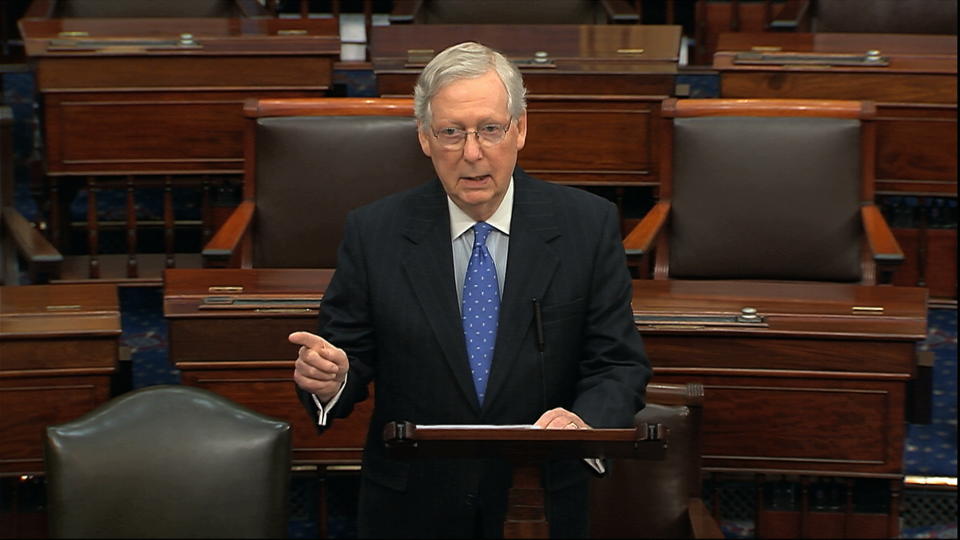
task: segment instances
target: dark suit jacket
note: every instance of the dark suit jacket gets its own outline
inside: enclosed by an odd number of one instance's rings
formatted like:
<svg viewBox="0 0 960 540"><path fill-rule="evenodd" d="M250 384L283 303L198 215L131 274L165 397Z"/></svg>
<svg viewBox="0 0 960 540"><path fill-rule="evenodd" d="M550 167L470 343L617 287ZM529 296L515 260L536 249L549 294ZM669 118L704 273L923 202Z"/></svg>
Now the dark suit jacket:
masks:
<svg viewBox="0 0 960 540"><path fill-rule="evenodd" d="M386 456L382 440L383 425L392 420L405 420L420 424L529 424L553 406L571 409L593 427L631 427L634 413L643 407L645 387L651 373L630 309L631 285L620 238L616 208L609 202L583 190L537 181L517 167L508 258L496 345L485 403L479 407L469 370L455 286L447 198L438 180L360 208L349 214L335 274L323 299L319 333L349 354L349 380L331 416L345 417L355 403L366 398L368 382L375 381L375 405L363 459L360 532L378 536L392 530L400 536L471 536L478 512L502 523L506 490L510 483L510 468L496 459L400 461ZM550 463L545 473L551 529L560 535L580 534L557 529L564 519L574 519L567 527L586 527L586 467L581 461ZM545 347L542 365L538 357L533 299L540 300ZM583 495L564 507L569 497L551 495L572 487ZM318 412L309 396L299 392L310 414Z"/></svg>

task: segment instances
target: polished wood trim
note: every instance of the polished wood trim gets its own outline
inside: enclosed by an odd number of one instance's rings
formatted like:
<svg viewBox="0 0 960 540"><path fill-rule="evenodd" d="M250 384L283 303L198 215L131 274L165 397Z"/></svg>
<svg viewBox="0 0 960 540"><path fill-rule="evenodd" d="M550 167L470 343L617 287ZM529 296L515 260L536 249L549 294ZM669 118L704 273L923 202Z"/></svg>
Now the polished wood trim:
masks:
<svg viewBox="0 0 960 540"><path fill-rule="evenodd" d="M725 537L717 522L710 513L702 499L698 497L690 497L688 505L688 517L690 521L690 528L693 533L692 537L697 539L704 538L725 538Z"/></svg>
<svg viewBox="0 0 960 540"><path fill-rule="evenodd" d="M63 256L38 230L31 226L24 216L17 211L13 206L5 206L0 211L4 225L11 235L17 248L29 264L58 263L63 261Z"/></svg>
<svg viewBox="0 0 960 540"><path fill-rule="evenodd" d="M0 379L16 379L26 377L44 377L46 378L59 376L100 375L108 375L112 374L117 370L113 367L104 367L102 368L71 368L53 369L31 370L6 370L0 371ZM6 388L0 388L0 391L6 391Z"/></svg>
<svg viewBox="0 0 960 540"><path fill-rule="evenodd" d="M235 253L242 238L251 226L255 210L255 201L245 200L240 203L227 220L203 249L201 254L205 257L228 258Z"/></svg>
<svg viewBox="0 0 960 540"><path fill-rule="evenodd" d="M900 262L904 261L904 254L890 228L878 207L872 204L866 204L861 207L861 218L865 234L871 251L876 261L885 263Z"/></svg>
<svg viewBox="0 0 960 540"><path fill-rule="evenodd" d="M723 98L701 99L680 99L672 98L664 102L662 113L665 117L726 116L783 116L828 117L867 119L874 117L876 113L876 107L872 102L852 100L800 99L733 99Z"/></svg>
<svg viewBox="0 0 960 540"><path fill-rule="evenodd" d="M637 226L633 228L623 241L626 254L630 256L641 256L649 252L651 246L667 223L671 205L669 201L661 200L645 215Z"/></svg>
<svg viewBox="0 0 960 540"><path fill-rule="evenodd" d="M809 378L828 379L870 380L893 381L906 381L911 379L911 373L886 373L815 370L781 369L729 368L691 367L660 367L654 366L654 373L665 375L706 375L749 377L776 377L786 379L805 379ZM761 387L751 386L737 387L731 386L725 386L729 388L756 389ZM770 387L769 389L780 391L784 391L789 389L780 387ZM803 388L804 391L816 391L816 389ZM871 393L875 391L866 390L862 392ZM847 392L852 392L855 390L843 390Z"/></svg>
<svg viewBox="0 0 960 540"><path fill-rule="evenodd" d="M244 115L249 118L259 118L275 116L315 116L338 115L363 116L414 116L413 100L409 98L340 98L251 99L246 100L244 107Z"/></svg>
<svg viewBox="0 0 960 540"><path fill-rule="evenodd" d="M670 383L662 383L650 382L646 388L646 402L664 405L685 405L695 407L702 407L704 400L704 389L702 384L698 383L686 383L682 384Z"/></svg>

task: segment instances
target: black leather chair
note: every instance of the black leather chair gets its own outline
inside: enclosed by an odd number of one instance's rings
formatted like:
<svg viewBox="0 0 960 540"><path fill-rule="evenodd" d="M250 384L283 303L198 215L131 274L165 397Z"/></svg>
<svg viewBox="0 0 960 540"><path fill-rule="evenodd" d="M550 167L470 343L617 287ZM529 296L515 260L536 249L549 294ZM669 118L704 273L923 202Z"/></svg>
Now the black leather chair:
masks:
<svg viewBox="0 0 960 540"><path fill-rule="evenodd" d="M890 280L889 274L903 259L903 253L879 209L874 204L875 107L871 102L826 100L727 99L679 100L673 98L663 101L660 135L661 156L660 200L623 241L629 258L639 258L654 250L653 279L733 279L779 281L845 282L869 285Z"/></svg>
<svg viewBox="0 0 960 540"><path fill-rule="evenodd" d="M203 249L204 265L208 267L334 268L347 214L352 209L390 194L427 182L435 176L431 160L423 154L417 138L412 99L352 98L313 98L309 99L265 99L248 101L244 109L248 120L245 138L245 172L243 201Z"/></svg>
<svg viewBox="0 0 960 540"><path fill-rule="evenodd" d="M592 479L590 505L591 538L723 538L722 532L701 498L701 427L703 396L703 387L700 383L677 384L650 383L647 388L647 406L635 416L635 422L660 423L668 428L668 447L664 461L651 462L639 460L610 460L608 477Z"/></svg>
<svg viewBox="0 0 960 540"><path fill-rule="evenodd" d="M49 532L55 538L115 537L120 538L229 538L286 537L287 528L287 503L291 456L291 432L288 423L261 415L209 391L193 387L159 385L122 394L75 421L47 427L45 438Z"/></svg>

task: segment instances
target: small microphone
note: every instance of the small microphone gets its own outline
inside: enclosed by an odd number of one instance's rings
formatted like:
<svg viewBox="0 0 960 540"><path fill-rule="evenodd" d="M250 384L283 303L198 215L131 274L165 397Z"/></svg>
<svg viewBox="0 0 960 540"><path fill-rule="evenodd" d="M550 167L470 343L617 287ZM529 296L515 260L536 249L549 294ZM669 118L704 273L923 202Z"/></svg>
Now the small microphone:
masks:
<svg viewBox="0 0 960 540"><path fill-rule="evenodd" d="M534 323L536 335L538 354L539 365L541 377L541 386L542 408L541 413L546 412L546 384L544 358L545 343L540 302L535 296L532 300L534 316Z"/></svg>

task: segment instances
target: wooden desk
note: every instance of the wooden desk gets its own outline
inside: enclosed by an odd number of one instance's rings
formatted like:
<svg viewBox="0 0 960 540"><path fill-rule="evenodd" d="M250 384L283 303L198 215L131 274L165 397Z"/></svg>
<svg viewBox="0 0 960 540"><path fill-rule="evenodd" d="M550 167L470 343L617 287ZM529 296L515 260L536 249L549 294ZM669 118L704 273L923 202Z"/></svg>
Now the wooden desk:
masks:
<svg viewBox="0 0 960 540"><path fill-rule="evenodd" d="M243 101L252 97L315 97L325 95L331 86L332 65L340 53L339 29L336 19L273 19L258 13L249 0L223 0L207 3L217 8L210 13L171 17L168 2L138 3L141 13L126 13L107 2L59 2L55 0L35 0L19 24L28 57L36 69L37 89L41 96L46 168L50 183L50 227L57 245L64 241L67 228L62 208L82 184L90 190L92 203L87 218L89 262L83 277L102 278L111 271L131 279L141 277L135 255L137 222L133 188L160 185L168 191L184 182L203 189L204 231L212 235L211 194L226 181L240 183L243 169ZM98 260L98 232L101 227L95 209L97 191L105 187L127 190L127 223L118 224L127 230L131 258L117 270ZM168 237L165 267L174 265L172 198L166 196L164 226ZM176 0L189 15L191 1ZM159 285L159 271L151 278Z"/></svg>
<svg viewBox="0 0 960 540"><path fill-rule="evenodd" d="M45 426L74 420L111 398L111 378L117 369L119 340L121 328L116 286L104 284L40 285L0 287L0 424L0 476L43 473L43 437Z"/></svg>
<svg viewBox="0 0 960 540"><path fill-rule="evenodd" d="M929 35L857 34L730 33L721 35L713 66L720 74L721 97L868 99L877 102L876 192L878 196L900 195L957 198L957 36ZM921 217L916 227L895 229L895 233L908 258L893 279L895 285L917 285L930 288L931 297L957 300L956 229L929 228ZM821 64L743 63L743 52L751 52L755 46L769 50L771 56L800 53L820 56L825 59ZM830 55L863 53L877 49L889 65L861 66L827 65Z"/></svg>
<svg viewBox="0 0 960 540"><path fill-rule="evenodd" d="M182 373L182 383L203 387L265 414L288 421L293 427L293 463L317 465L359 464L372 408L372 398L357 405L349 418L339 420L320 436L297 398L292 375L298 347L288 342L287 335L298 330L316 331L319 301L332 275L331 269L167 269L164 274L164 315L168 321L169 358ZM211 298L221 303L210 303Z"/></svg>
<svg viewBox="0 0 960 540"><path fill-rule="evenodd" d="M528 89L529 135L518 161L528 172L543 179L567 184L613 186L655 186L657 182L657 143L653 131L661 100L674 94L681 33L680 25L430 25L373 26L370 41L370 53L380 96L411 96L417 75L434 54L458 42L474 40L499 50L519 65ZM534 60L537 50L547 53L544 62Z"/></svg>
<svg viewBox="0 0 960 540"><path fill-rule="evenodd" d="M890 509L886 515L838 514L839 535L896 537L899 531L899 490L902 482L907 383L916 375L916 344L926 336L926 288L717 281L634 280L633 308L654 370L654 381L670 383L700 382L704 385L703 428L703 470L714 473L778 474L888 479L891 492ZM804 511L770 513L759 503L757 509L758 535L774 537L785 529L797 537L806 537L817 525ZM754 307L762 322L736 322L745 307Z"/></svg>

